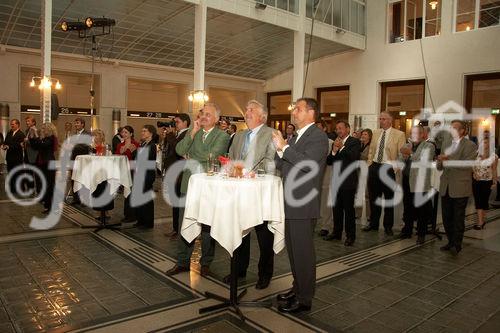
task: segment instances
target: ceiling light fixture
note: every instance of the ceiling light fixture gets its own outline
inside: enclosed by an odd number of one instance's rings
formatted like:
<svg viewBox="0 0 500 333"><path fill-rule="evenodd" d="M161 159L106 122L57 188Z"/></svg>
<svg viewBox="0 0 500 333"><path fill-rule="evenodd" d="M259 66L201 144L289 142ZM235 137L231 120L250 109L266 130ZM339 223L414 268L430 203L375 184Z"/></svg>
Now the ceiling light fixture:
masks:
<svg viewBox="0 0 500 333"><path fill-rule="evenodd" d="M430 1L429 4L430 5L432 10L436 10L438 3L438 1Z"/></svg>
<svg viewBox="0 0 500 333"><path fill-rule="evenodd" d="M33 76L29 84L30 87L34 87L38 85L38 88L41 90L50 88L54 84L56 90L58 90L62 89L62 86L59 80L55 78L43 77L37 76Z"/></svg>
<svg viewBox="0 0 500 333"><path fill-rule="evenodd" d="M194 90L196 91L191 91L189 95L188 96L188 100L191 102L207 102L209 99L209 97L204 90Z"/></svg>

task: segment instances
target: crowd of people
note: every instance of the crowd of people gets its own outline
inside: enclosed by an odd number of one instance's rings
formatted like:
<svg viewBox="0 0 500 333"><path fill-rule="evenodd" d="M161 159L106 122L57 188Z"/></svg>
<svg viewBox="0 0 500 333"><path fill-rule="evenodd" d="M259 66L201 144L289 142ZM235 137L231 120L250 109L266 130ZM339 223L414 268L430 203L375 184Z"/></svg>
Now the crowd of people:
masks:
<svg viewBox="0 0 500 333"><path fill-rule="evenodd" d="M294 279L293 287L288 293L278 295L279 311L298 312L310 309L316 277L313 235L317 226L324 241L344 241L344 246L354 246L356 239L356 222L364 210L368 224L361 228L363 232L378 232L383 211L382 225L386 236L392 236L395 222L394 205L397 188L401 183L403 198L403 225L398 238L411 238L416 230L417 244L424 244L426 234L435 228L440 200L447 243L440 249L457 255L462 249L466 209L469 197L473 195L478 217L475 229L484 229L491 191L497 184L497 156L491 146L489 131L473 142L463 120L452 120L449 130L438 121L432 127L420 125L412 127L410 136L393 127L393 118L388 112L382 112L379 117L379 129L353 129L346 120L337 121L332 132L325 120L319 120L319 107L314 99L300 98L292 112L292 121L281 133L267 126L268 113L264 105L255 100L248 101L245 111L246 129L238 131L236 125L222 118L220 109L215 103L207 103L193 121L187 114L180 113L169 122L160 122L157 127L145 124L136 140L132 126L121 127L113 138L111 148L105 143L105 134L100 128L87 133L84 119L78 118L66 126L65 137L87 135L92 137L92 145L77 144L72 147L72 159L79 155L93 153L100 156L108 151L135 161L142 153L145 160L156 162L158 170L146 170L143 193L151 193L155 179L164 175L176 161L197 161L203 165L210 156L228 155L230 159L248 162L260 161L266 173L278 175L283 178L286 192L288 176L294 172L305 179L293 189L296 196L304 197L314 190L319 194L298 207L285 199L285 240ZM19 119L10 121L11 129L0 143L5 152L9 172L28 164L39 168L49 187L41 201L47 214L51 206L55 171L47 165L56 158L60 143L56 129L52 123L44 123L38 129L34 118L29 116L26 120L26 132L21 131ZM274 262L273 235L265 222L255 229L260 250L257 289L267 288L271 280ZM172 207L173 227L164 233L170 240L178 242L177 264L165 273L171 275L188 271L195 242L189 243L179 236L184 213L184 207ZM152 195L150 200L138 207L131 207L129 196L125 200L122 222L135 222L135 227L146 229L154 228L154 201ZM215 251L215 242L208 226L203 226L201 236L201 276L209 274ZM235 252L238 265L237 275L241 278L246 276L250 257L250 233ZM187 166L174 182L176 195L186 195L192 169ZM302 167L295 171L296 166L305 161L314 162L319 168ZM434 178L433 163L441 175L438 189ZM42 181L36 180L23 186L39 189ZM73 193L73 205L81 204L80 193ZM16 189L15 178L11 177L10 190ZM137 174L142 166L137 164L131 175ZM112 205L100 209L110 210ZM229 275L223 280L229 282Z"/></svg>

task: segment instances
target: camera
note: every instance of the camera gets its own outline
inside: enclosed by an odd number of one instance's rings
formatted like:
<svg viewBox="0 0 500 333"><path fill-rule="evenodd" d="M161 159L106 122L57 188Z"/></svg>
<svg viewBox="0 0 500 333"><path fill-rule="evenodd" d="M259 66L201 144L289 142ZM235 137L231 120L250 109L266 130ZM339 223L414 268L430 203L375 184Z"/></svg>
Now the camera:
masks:
<svg viewBox="0 0 500 333"><path fill-rule="evenodd" d="M175 122L171 120L167 121L158 121L157 123L157 127L159 128L166 127L175 128Z"/></svg>

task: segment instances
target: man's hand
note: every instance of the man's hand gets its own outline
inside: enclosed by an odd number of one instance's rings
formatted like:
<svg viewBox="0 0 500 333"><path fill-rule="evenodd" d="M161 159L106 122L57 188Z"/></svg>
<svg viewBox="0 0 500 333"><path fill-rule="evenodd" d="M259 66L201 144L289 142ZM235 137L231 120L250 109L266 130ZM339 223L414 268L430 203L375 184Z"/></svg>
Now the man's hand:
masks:
<svg viewBox="0 0 500 333"><path fill-rule="evenodd" d="M277 150L282 151L283 147L287 144L280 133L277 131L273 131L272 134L272 139L275 146Z"/></svg>
<svg viewBox="0 0 500 333"><path fill-rule="evenodd" d="M191 133L191 137L193 140L196 134L201 128L200 120L198 119L193 122L193 127Z"/></svg>
<svg viewBox="0 0 500 333"><path fill-rule="evenodd" d="M1 149L6 150L10 147L9 146L4 144L5 145L1 145Z"/></svg>
<svg viewBox="0 0 500 333"><path fill-rule="evenodd" d="M332 151L332 155L337 153L343 146L343 140L338 137L334 140Z"/></svg>
<svg viewBox="0 0 500 333"><path fill-rule="evenodd" d="M411 151L410 147L409 147L405 145L406 146L401 147L400 151L402 155L407 156L411 155Z"/></svg>
<svg viewBox="0 0 500 333"><path fill-rule="evenodd" d="M447 155L441 154L443 155L439 155L437 158L437 161L441 162L449 160L449 156Z"/></svg>

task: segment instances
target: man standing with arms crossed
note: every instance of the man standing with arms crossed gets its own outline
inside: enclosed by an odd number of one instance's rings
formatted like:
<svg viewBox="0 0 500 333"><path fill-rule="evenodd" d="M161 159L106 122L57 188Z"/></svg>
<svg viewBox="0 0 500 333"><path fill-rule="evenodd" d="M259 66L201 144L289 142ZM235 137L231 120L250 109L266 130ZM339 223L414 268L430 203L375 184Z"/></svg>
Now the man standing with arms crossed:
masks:
<svg viewBox="0 0 500 333"><path fill-rule="evenodd" d="M314 125L319 116L319 108L316 100L309 98L299 98L292 113L292 120L297 127L297 135L286 142L279 133L273 132L273 141L277 149L277 153L275 157L276 168L281 171L284 183L285 203L285 240L294 281L292 289L286 293L278 295L278 300L281 304L278 308L280 312L291 313L298 313L310 310L315 289L316 271L315 253L313 237L314 220L320 217L320 195L322 179L329 147L327 135Z"/></svg>

